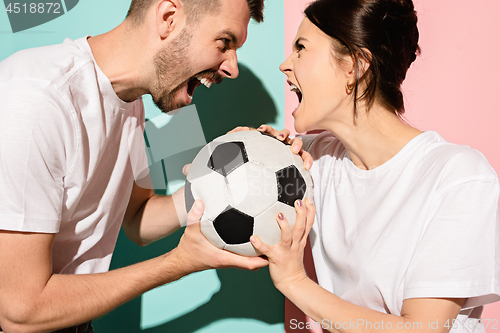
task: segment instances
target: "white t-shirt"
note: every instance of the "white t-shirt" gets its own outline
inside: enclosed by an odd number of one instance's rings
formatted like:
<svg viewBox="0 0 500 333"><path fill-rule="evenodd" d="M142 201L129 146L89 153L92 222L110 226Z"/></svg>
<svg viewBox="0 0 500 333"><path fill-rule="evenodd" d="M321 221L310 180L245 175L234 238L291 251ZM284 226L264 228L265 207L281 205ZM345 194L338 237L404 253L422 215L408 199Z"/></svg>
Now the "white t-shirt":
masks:
<svg viewBox="0 0 500 333"><path fill-rule="evenodd" d="M0 63L0 229L27 232L56 233L53 249L53 273L93 273L107 271L133 184L133 174L129 159L128 138L135 129L144 125L144 111L141 98L129 104L122 102L115 93L109 80L98 67L85 37L74 41L66 39L62 44L20 51Z"/></svg>
<svg viewBox="0 0 500 333"><path fill-rule="evenodd" d="M317 211L315 223L310 235L313 256L319 284L343 299L355 304L386 313L400 315L403 300L410 298L467 298L463 309L474 308L500 299L500 261L499 182L495 172L481 153L468 147L448 143L435 132L425 132L417 136L389 161L372 170L361 170L354 165L340 141L327 132L317 135L303 136L304 148L312 154L314 162L311 172L314 183L314 198ZM462 310L463 317L471 310Z"/></svg>

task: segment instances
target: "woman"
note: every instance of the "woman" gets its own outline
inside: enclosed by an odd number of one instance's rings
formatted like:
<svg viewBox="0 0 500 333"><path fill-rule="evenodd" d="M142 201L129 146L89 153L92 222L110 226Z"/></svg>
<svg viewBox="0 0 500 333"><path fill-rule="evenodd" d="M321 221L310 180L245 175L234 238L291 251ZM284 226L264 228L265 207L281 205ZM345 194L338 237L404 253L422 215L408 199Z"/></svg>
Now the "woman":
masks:
<svg viewBox="0 0 500 333"><path fill-rule="evenodd" d="M303 136L304 148L315 159L311 171L315 186L314 193L315 208L311 203L296 202L297 222L291 232L283 215L276 217L282 229L282 242L273 248L263 244L255 235L251 239L255 247L269 258L271 276L276 287L310 317L332 332L423 332L485 332L479 320L483 305L500 299L500 241L498 211L499 185L497 176L482 154L470 148L447 143L435 132L422 132L400 120L405 108L400 88L409 67L419 53L417 19L412 0L317 0L308 7L295 39L293 53L279 68L287 76L291 89L297 93L300 104L293 114L297 132L325 129L321 134ZM310 228L312 249L319 285L308 278L302 264L303 251ZM261 130L279 133L264 125Z"/></svg>

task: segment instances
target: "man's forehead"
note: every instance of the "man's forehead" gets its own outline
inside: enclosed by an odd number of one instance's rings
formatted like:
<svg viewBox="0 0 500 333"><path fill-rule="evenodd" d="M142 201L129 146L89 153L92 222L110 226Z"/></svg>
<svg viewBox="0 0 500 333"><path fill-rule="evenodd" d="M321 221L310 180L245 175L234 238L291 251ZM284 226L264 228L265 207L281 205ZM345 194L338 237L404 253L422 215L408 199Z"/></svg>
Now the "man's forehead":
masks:
<svg viewBox="0 0 500 333"><path fill-rule="evenodd" d="M226 15L227 14L231 13L237 15L241 15L250 17L250 12L249 1L247 0L219 0L221 5L222 11L226 11Z"/></svg>
<svg viewBox="0 0 500 333"><path fill-rule="evenodd" d="M217 20L224 20L236 22L243 23L246 28L250 20L250 11L249 6L247 0L221 0L221 10L218 16Z"/></svg>
<svg viewBox="0 0 500 333"><path fill-rule="evenodd" d="M246 40L248 26L250 19L250 12L247 0L221 0L221 8L217 13L209 14L203 17L199 27L197 30L203 35L209 36L215 39L228 38L235 47L241 47Z"/></svg>

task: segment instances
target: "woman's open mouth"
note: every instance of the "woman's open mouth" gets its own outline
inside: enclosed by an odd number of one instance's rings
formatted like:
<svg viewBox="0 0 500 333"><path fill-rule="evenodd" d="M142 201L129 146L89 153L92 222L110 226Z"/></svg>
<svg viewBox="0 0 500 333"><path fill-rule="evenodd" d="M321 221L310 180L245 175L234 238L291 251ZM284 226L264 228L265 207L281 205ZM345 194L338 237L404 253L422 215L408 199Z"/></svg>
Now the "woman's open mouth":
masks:
<svg viewBox="0 0 500 333"><path fill-rule="evenodd" d="M302 99L302 93L298 87L293 84L289 82L290 86L290 91L295 92L297 95L299 101L299 105L301 103Z"/></svg>

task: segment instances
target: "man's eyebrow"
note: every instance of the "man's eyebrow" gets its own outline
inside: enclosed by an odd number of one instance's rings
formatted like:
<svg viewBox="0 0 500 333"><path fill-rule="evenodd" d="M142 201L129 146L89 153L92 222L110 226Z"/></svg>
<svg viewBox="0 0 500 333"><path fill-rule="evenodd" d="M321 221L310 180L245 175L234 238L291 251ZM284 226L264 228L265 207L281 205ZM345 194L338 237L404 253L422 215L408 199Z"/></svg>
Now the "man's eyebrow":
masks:
<svg viewBox="0 0 500 333"><path fill-rule="evenodd" d="M223 30L218 34L220 35L224 35L224 34L230 37L230 42L236 45L238 45L238 39L234 33L232 31L228 30Z"/></svg>

